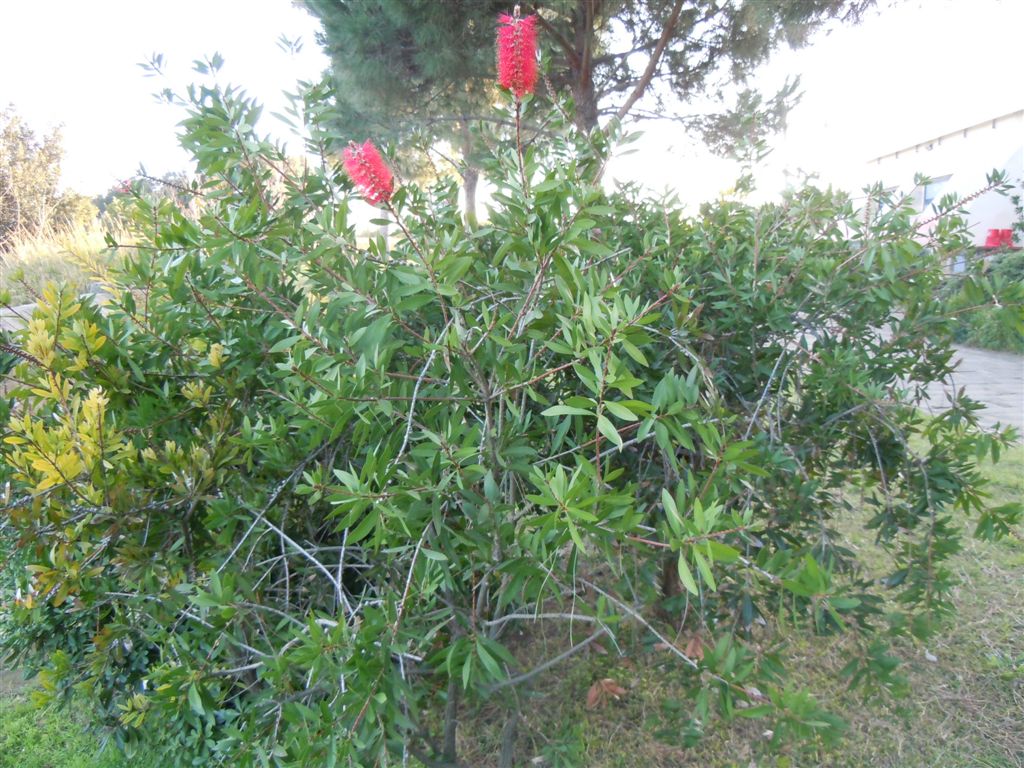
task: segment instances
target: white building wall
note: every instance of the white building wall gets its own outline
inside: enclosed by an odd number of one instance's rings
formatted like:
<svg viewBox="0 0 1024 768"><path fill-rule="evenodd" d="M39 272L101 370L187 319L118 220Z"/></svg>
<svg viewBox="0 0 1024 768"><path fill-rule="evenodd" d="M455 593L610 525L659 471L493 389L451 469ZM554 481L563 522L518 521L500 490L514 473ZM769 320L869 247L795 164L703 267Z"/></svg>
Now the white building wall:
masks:
<svg viewBox="0 0 1024 768"><path fill-rule="evenodd" d="M1024 109L984 122L932 138L876 158L869 162L865 170L865 181L881 181L887 186L914 193L923 217L931 215L931 206L924 206L924 189L914 186L914 174L922 174L933 179L949 178L940 188L933 204L944 194L954 192L963 198L986 186L986 175L995 169L1007 173L1007 180L1020 188L1024 180ZM989 229L1010 229L1016 213L1008 197L990 191L968 205L968 220L975 245L984 245Z"/></svg>

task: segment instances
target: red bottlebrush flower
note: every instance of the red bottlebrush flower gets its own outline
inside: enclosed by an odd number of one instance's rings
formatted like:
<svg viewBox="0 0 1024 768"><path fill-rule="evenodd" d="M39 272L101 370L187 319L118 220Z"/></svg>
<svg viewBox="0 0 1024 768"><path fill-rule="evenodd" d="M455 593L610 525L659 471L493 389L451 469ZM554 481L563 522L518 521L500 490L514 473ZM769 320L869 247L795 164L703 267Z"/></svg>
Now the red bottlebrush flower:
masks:
<svg viewBox="0 0 1024 768"><path fill-rule="evenodd" d="M499 26L497 36L498 79L500 86L513 92L516 98L520 99L527 93L533 93L537 79L536 44L536 17L532 15L523 18L501 14L498 18Z"/></svg>
<svg viewBox="0 0 1024 768"><path fill-rule="evenodd" d="M348 174L370 204L377 205L390 201L394 188L394 183L392 174L376 147L368 140L361 145L351 142L343 152L344 165Z"/></svg>

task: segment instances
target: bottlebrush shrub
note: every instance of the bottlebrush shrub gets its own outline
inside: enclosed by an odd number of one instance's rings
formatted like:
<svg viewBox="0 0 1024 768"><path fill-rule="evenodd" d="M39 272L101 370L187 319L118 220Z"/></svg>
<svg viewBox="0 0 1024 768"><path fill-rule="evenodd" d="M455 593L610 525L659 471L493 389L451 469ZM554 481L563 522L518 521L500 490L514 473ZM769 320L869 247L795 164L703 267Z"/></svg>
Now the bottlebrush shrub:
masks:
<svg viewBox="0 0 1024 768"><path fill-rule="evenodd" d="M604 636L610 649L641 653L645 642L662 642L692 689L691 726L719 714L763 717L776 734L819 739L835 731L835 719L807 694L792 688L774 652L772 629L781 619L814 632L849 631L862 641L846 672L854 681L887 681L891 665L875 639L880 628L925 633L951 607L949 557L968 519L980 535L999 536L1019 517L1019 508L985 509L976 459L1005 445L1010 433L983 434L967 397L933 420L914 408L926 384L949 374L952 355L936 300L941 242L926 250L915 241L910 206L875 193L867 215L841 195L808 189L761 208L720 201L687 218L672 200L650 200L628 185L608 194L597 181L613 144L608 134L547 136L523 152L500 141L484 170L495 190L487 224L471 230L462 223L454 184L394 187L388 205L398 216L391 238L357 241L349 203L359 198L340 162L347 140L310 117L311 143L324 160L293 174L280 149L253 133L255 106L236 92L205 89L195 95L182 140L195 159L201 205L188 215L170 201L135 200L136 246L121 248L106 307L52 289L17 336L16 400L3 445L4 470L12 486L3 517L30 569L32 599L11 608L2 641L22 663L43 668L46 689L87 694L118 743L163 745L166 765L372 765L401 758L454 763L458 714L485 700L514 712L513 686L528 687L548 657ZM880 583L865 576L837 523L850 515L851 487L872 510L865 522L890 556L889 575ZM313 87L299 100L306 116L330 118L324 89Z"/></svg>

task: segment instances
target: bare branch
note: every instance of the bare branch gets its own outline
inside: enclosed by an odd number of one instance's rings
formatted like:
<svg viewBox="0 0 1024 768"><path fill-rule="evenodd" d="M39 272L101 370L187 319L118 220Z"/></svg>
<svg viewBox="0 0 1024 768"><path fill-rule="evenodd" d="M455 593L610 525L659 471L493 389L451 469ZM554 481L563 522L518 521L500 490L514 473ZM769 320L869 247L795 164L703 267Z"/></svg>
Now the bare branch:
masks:
<svg viewBox="0 0 1024 768"><path fill-rule="evenodd" d="M640 81L615 116L621 121L628 115L631 108L643 95L649 86L659 64L664 51L673 35L683 6L683 0L676 0L667 22Z"/></svg>
<svg viewBox="0 0 1024 768"><path fill-rule="evenodd" d="M576 654L607 633L606 628L599 628L584 640L555 657L526 672L495 684L486 690L488 695L506 687L517 685L526 681Z"/></svg>

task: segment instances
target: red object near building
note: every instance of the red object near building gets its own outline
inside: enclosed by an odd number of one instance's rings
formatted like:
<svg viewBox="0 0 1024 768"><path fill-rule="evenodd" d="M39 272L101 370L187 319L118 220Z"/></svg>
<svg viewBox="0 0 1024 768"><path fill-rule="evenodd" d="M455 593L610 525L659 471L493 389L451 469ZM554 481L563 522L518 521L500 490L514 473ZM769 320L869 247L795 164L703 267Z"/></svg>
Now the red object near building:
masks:
<svg viewBox="0 0 1024 768"><path fill-rule="evenodd" d="M1012 229L989 229L984 247L989 248L1013 247Z"/></svg>

